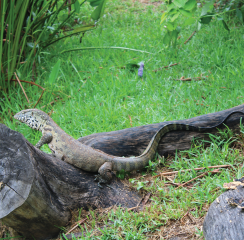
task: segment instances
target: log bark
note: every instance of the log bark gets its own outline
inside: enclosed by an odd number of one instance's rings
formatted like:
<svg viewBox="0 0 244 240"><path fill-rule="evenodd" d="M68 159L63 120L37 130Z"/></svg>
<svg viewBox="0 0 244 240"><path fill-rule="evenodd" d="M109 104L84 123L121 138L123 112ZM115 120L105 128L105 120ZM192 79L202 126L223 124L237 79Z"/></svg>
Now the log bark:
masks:
<svg viewBox="0 0 244 240"><path fill-rule="evenodd" d="M214 134L218 133L218 129L223 129L227 126L233 131L239 131L240 119L243 115L244 111L244 105L240 105L233 108L218 112L208 114L184 120L172 121L165 122L130 128L117 131L98 133L79 138L78 140L82 143L103 151L109 154L117 156L136 156L142 154L146 148L154 134L161 128L167 124L172 123L189 124L201 127L211 127L216 125L223 121L231 112L240 112L232 115L220 126L206 132L208 133ZM204 139L209 140L208 135L204 133L185 131L173 131L166 134L161 140L158 147L158 153L162 156L166 156L169 154L174 154L176 150L183 150L190 149L193 138L198 139Z"/></svg>
<svg viewBox="0 0 244 240"><path fill-rule="evenodd" d="M244 211L239 208L235 206L231 206L228 202L228 198L244 198L244 187L239 187L235 190L229 190L222 194L212 203L204 220L203 229L204 235L206 240L217 240L221 239L232 240L244 240Z"/></svg>
<svg viewBox="0 0 244 240"><path fill-rule="evenodd" d="M59 231L58 227L65 226L68 222L71 216L70 210L76 209L81 207L85 208L94 207L107 207L113 205L120 205L126 207L134 207L140 202L141 196L137 193L128 188L118 179L114 177L111 184L111 188L100 189L94 181L94 174L83 171L39 150L31 144L19 133L9 129L4 125L0 123L0 217L6 225L11 227L21 234L28 238L43 239L55 237ZM106 133L95 134L79 139L79 141L113 155L120 156L140 155L144 150L151 139L158 129L171 122L166 122ZM166 134L159 144L158 150L161 155L166 155L170 153L174 153L176 149L182 150L190 148L192 138L197 137L206 138L206 134L186 131L174 131ZM201 116L186 120L174 121L174 123L182 123L191 124L197 126L211 127L223 121L231 112L236 111L244 112L244 105L242 105L231 109ZM244 116L242 113L236 113L226 119L225 124L232 130L239 130L240 118ZM216 128L208 132L215 133L218 131ZM223 125L218 128L226 127Z"/></svg>
<svg viewBox="0 0 244 240"><path fill-rule="evenodd" d="M85 208L108 207L114 205L120 205L124 207L133 207L140 203L141 196L124 185L118 178L114 177L109 188L100 189L94 181L94 174L83 171L39 150L31 144L19 133L9 129L4 125L0 124L0 182L1 187L0 194L0 217L6 225L11 227L25 237L33 239L46 239L56 237L60 230L58 227L66 226L71 216L70 210L81 208Z"/></svg>

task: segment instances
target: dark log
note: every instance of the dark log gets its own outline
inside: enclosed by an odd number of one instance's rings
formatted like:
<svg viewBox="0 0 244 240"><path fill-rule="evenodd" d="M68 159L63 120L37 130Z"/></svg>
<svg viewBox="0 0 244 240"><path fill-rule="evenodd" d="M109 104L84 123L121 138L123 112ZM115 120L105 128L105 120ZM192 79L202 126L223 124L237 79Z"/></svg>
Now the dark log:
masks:
<svg viewBox="0 0 244 240"><path fill-rule="evenodd" d="M244 211L239 208L235 206L232 206L227 202L229 198L238 198L236 199L244 198L244 187L239 187L235 190L229 190L222 194L212 203L204 220L203 229L204 235L206 240L218 240L222 239L231 240L244 240Z"/></svg>
<svg viewBox="0 0 244 240"><path fill-rule="evenodd" d="M65 226L70 218L70 210L77 209L81 207L85 208L92 207L107 207L113 205L121 205L125 207L131 207L135 206L140 202L141 196L129 189L118 179L114 177L111 184L111 188L100 189L94 181L94 174L83 171L72 166L56 158L37 149L31 144L20 134L0 124L0 195L1 199L0 204L0 218L3 222L28 238L43 239L55 237L59 231L58 227ZM171 122L166 122L106 133L95 134L79 139L79 141L113 155L122 156L138 155L143 152L152 137L158 129ZM177 149L188 149L191 145L191 141L193 137L206 137L204 133L198 133L187 131L174 131L165 135L160 144L158 150L160 154L165 155L172 153ZM197 126L211 127L216 125L223 121L231 112L236 111L244 112L244 105L242 105L231 109L186 120L174 121L174 123L182 123L191 124ZM224 123L232 130L239 130L240 118L244 116L242 113L235 113L228 118ZM207 131L213 133L217 133L217 129ZM219 128L226 127L224 125Z"/></svg>
<svg viewBox="0 0 244 240"><path fill-rule="evenodd" d="M244 112L244 105L240 105L233 108L219 112L203 115L185 120L163 122L161 123L147 125L116 131L93 134L77 139L82 143L103 151L109 154L117 156L136 156L142 154L146 148L154 134L165 125L169 123L174 123L189 124L201 127L211 127L216 125L223 121L231 112ZM162 156L166 156L169 154L174 154L176 150L183 150L190 149L192 138L209 139L205 133L182 131L173 131L166 134L161 140L158 147L158 153ZM218 129L224 129L226 124L232 131L239 131L240 119L244 115L241 113L235 113L228 118L220 127L207 131L207 133L217 134Z"/></svg>
<svg viewBox="0 0 244 240"><path fill-rule="evenodd" d="M141 196L124 185L118 178L114 177L109 188L100 189L94 181L94 174L83 171L72 166L52 156L41 151L28 142L20 133L11 130L4 125L0 124L0 180L1 184L0 197L0 217L6 225L11 227L22 235L28 238L43 239L51 238L57 236L60 230L58 227L66 226L71 216L70 210L81 208L95 207L108 207L114 205L120 205L126 207L134 207L140 202Z"/></svg>

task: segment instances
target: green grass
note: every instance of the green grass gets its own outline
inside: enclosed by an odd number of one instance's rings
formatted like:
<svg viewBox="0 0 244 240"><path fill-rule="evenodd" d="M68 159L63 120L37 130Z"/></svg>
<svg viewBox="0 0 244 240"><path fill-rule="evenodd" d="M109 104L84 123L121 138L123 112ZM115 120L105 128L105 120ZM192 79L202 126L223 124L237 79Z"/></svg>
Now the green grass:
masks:
<svg viewBox="0 0 244 240"><path fill-rule="evenodd" d="M162 26L160 26L160 19L164 6L146 5L131 1L116 1L107 4L106 15L98 25L97 29L86 34L81 44L78 37L73 37L50 47L40 55L36 83L42 86L46 89L42 98L37 107L46 112L52 112L52 117L57 124L69 134L76 138L94 133L112 131L121 129L166 121L185 119L230 108L243 103L244 42L243 41L244 31L243 27L233 24L230 33L226 31L220 23L214 22L200 31L187 44L183 43L195 29L189 28L181 32L177 49L163 47L162 40ZM151 203L142 212L136 213L119 208L115 208L102 215L99 211L94 211L95 217L91 213L83 212L84 217L89 217L89 224L85 224L83 229L88 239L101 239L93 231L99 227L96 222L100 221L104 226L103 231L103 239L146 239L161 232L164 237L163 228L178 220L190 209L195 209L190 212L196 219L200 219L206 214L207 208L216 197L223 192L222 183L232 181L233 177L241 177L244 171L237 165L244 159L241 155L241 147L233 148L232 137L230 133L226 133L220 138L213 137L210 146L204 150L203 144L194 143L192 149L178 153L175 158L163 159L164 165L157 162L155 171L160 172L165 165L170 170L179 170L213 165L228 164L232 165L234 169L225 169L214 175L210 174L193 182L193 187L189 189L183 187L176 190L175 186L167 186L168 179L157 179L150 176L155 172L149 169L143 174L137 174L131 184L143 192L152 192ZM12 129L21 132L33 145L40 139L40 134L13 120L13 114L25 108L33 108L41 93L39 88L22 83L32 103L27 103L19 86L15 86L9 95L1 99L2 114L0 121ZM150 54L118 49L107 49L67 52L60 55L60 51L86 47L109 47L109 46L130 48L150 52ZM136 72L121 68L127 63L145 61L145 69L143 78L139 78ZM180 173L172 180L176 183L183 183L197 176L200 172ZM54 84L47 83L53 67L60 58L61 68ZM208 76L207 80L184 82L173 79L201 77ZM25 73L18 69L20 79L31 81L31 71ZM151 71L175 63L181 63L173 67L156 72ZM196 238L202 238L201 230L195 230ZM241 139L236 139L235 144L239 143Z"/></svg>

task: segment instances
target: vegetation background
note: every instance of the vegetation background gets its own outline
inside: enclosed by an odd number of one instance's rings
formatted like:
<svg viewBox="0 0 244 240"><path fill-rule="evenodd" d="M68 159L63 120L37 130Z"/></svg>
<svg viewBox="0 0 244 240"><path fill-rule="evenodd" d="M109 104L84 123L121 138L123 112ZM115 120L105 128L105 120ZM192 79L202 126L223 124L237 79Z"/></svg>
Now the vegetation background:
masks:
<svg viewBox="0 0 244 240"><path fill-rule="evenodd" d="M13 115L23 109L36 107L48 113L61 128L75 138L99 132L111 131L165 121L185 119L234 107L243 103L244 41L243 18L237 17L230 12L222 16L229 30L223 25L223 21L216 16L211 17L211 24L204 24L199 31L196 24L189 24L180 29L173 43L165 41L165 29L172 16L160 25L161 17L168 7L168 2L144 0L107 1L104 13L93 30L58 41L40 50L31 60L35 65L19 64L15 70L16 74L8 78L7 84L2 71L0 103L1 116L0 121L12 129L21 132L32 144L36 144L40 137L39 133L13 120ZM223 192L223 184L243 175L242 163L243 159L242 135L233 135L230 131L220 133L219 137L211 136L210 147L204 148L205 143L194 142L191 149L166 158L157 157L144 171L126 176L126 182L150 198L143 211L131 211L117 207L87 211L80 209L74 214L73 222L86 218L84 223L74 230L85 233L83 239L169 239L174 236L188 237L188 239L203 239L202 226L203 220L209 206L214 199ZM77 22L85 26L94 26L95 22L90 18L94 9L87 1L65 26L69 29L73 29L72 23ZM233 166L215 174L208 173L204 178L197 179L184 187L177 188L177 184L186 182L208 170L199 171L179 172L183 170L224 164ZM165 170L180 171L175 175L162 179L151 177ZM199 2L193 18L198 19L206 2ZM136 75L139 62L144 62L143 78ZM39 85L22 82L28 101L17 81L16 75L21 80L31 82ZM2 234L8 238L6 227L2 227ZM180 23L185 19L183 15L178 15ZM221 1L220 5L227 6L229 2ZM194 31L198 32L187 42ZM48 147L43 147L43 151L49 151ZM64 233L68 231L68 227L63 229Z"/></svg>

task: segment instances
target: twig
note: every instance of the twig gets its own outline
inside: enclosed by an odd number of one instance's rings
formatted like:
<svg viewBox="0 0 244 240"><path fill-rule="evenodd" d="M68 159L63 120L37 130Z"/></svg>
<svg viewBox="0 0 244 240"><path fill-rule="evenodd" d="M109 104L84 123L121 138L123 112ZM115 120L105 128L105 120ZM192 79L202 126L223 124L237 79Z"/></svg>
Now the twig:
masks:
<svg viewBox="0 0 244 240"><path fill-rule="evenodd" d="M127 209L127 211L130 211L138 208L141 203L143 203L144 197L142 198L141 199L138 203L137 206L130 208ZM146 194L145 199L147 196ZM149 197L148 198L151 196L149 194ZM152 193L148 193L150 194ZM148 200L149 199L147 199L147 200Z"/></svg>
<svg viewBox="0 0 244 240"><path fill-rule="evenodd" d="M71 233L75 228L79 226L79 224L85 223L84 222L88 219L84 218L86 219L83 219L77 222L78 223L67 232L63 235L65 235ZM60 240L61 240L61 238L57 239Z"/></svg>
<svg viewBox="0 0 244 240"><path fill-rule="evenodd" d="M180 81L191 81L193 80L196 81L204 80L208 77L203 77L189 78L185 78L183 77L179 79L173 79L171 80Z"/></svg>
<svg viewBox="0 0 244 240"><path fill-rule="evenodd" d="M220 169L216 169L212 171L208 171L190 180L180 185L175 189L177 189L184 186L193 181L199 178L203 177L209 173L219 173L220 171Z"/></svg>
<svg viewBox="0 0 244 240"><path fill-rule="evenodd" d="M142 200L137 204L137 206L127 209L127 211L130 211L138 208Z"/></svg>
<svg viewBox="0 0 244 240"><path fill-rule="evenodd" d="M24 94L26 98L28 103L30 103L28 98L22 85L16 73L14 72L15 75L19 84L21 87Z"/></svg>
<svg viewBox="0 0 244 240"><path fill-rule="evenodd" d="M154 178L156 177L169 175L176 174L180 172L181 173L194 170L196 171L206 169L206 167L199 167L201 168L188 169L177 171L168 172L164 172L154 176L152 177ZM207 168L211 169L214 168L227 168L232 166L230 165L218 165L214 166L208 166Z"/></svg>
<svg viewBox="0 0 244 240"><path fill-rule="evenodd" d="M147 203L151 195L151 193L148 193L144 198L141 203L142 203L143 206Z"/></svg>
<svg viewBox="0 0 244 240"><path fill-rule="evenodd" d="M167 184L171 184L172 185L178 186L181 184L179 183L174 183L172 179L170 177L166 176L161 176L163 177L170 181L170 182L165 183Z"/></svg>
<svg viewBox="0 0 244 240"><path fill-rule="evenodd" d="M176 63L174 64L173 64L166 66L153 70L151 71L156 72L165 68L168 68L179 64L180 63Z"/></svg>
<svg viewBox="0 0 244 240"><path fill-rule="evenodd" d="M79 226L79 224L85 223L84 222L88 219L85 218L77 222L77 224L73 227L66 233L65 234L65 235L72 232L75 228Z"/></svg>
<svg viewBox="0 0 244 240"><path fill-rule="evenodd" d="M131 127L133 127L132 124L132 119L130 115L128 115L130 122Z"/></svg>
<svg viewBox="0 0 244 240"><path fill-rule="evenodd" d="M195 210L195 208L191 208L193 209L190 209L181 217L180 222L183 223L183 220L190 212L191 211Z"/></svg>
<svg viewBox="0 0 244 240"><path fill-rule="evenodd" d="M191 35L184 43L185 45L188 41L189 43L189 40L193 37L196 32L195 30Z"/></svg>
<svg viewBox="0 0 244 240"><path fill-rule="evenodd" d="M34 109L36 107L42 97L45 90L43 87L43 90L39 98L34 106Z"/></svg>
<svg viewBox="0 0 244 240"><path fill-rule="evenodd" d="M34 106L34 109L36 107L40 100L45 90L46 89L41 86L33 82L31 82L23 80L19 80L21 82L30 83L28 84L34 85L42 89L42 92L39 98ZM11 79L10 81L17 81L17 82L19 81L15 79ZM7 81L8 81L8 80L4 80Z"/></svg>

